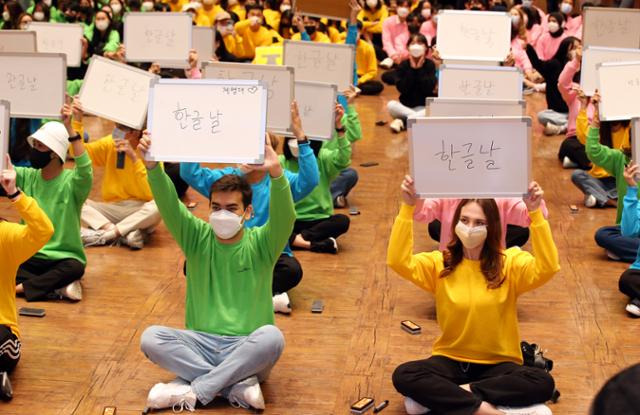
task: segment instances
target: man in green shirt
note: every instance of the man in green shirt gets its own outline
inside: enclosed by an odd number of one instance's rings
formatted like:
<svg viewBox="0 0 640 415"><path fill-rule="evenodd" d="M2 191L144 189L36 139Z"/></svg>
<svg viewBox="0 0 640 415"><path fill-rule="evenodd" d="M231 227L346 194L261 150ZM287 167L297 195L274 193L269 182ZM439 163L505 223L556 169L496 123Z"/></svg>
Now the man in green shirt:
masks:
<svg viewBox="0 0 640 415"><path fill-rule="evenodd" d="M264 401L259 383L264 380L281 355L284 345L284 339L279 329L275 327L271 291L273 270L293 228L295 213L290 189L275 152L270 146L265 146L265 164L255 167L268 172L271 177L270 213L268 222L264 226L246 229L242 224L252 216L251 188L244 177L233 175L224 176L213 184L211 190L211 214L208 223L192 215L179 200L174 187L169 178L155 162L146 162L149 183L157 205L166 226L187 258L186 330L157 326L147 328L141 338L141 349L150 360L177 375L177 379L168 384L157 383L148 394L147 409L158 409L172 407L193 410L197 401L206 405L218 395L225 396L234 407L264 409ZM144 155L151 146L151 139L144 135L138 147Z"/></svg>

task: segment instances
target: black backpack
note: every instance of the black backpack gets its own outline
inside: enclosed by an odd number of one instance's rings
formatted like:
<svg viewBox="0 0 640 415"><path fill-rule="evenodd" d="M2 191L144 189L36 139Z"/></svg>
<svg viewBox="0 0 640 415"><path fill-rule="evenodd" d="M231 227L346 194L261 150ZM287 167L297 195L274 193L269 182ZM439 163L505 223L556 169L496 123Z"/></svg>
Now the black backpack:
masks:
<svg viewBox="0 0 640 415"><path fill-rule="evenodd" d="M523 358L523 364L526 366L541 368L550 373L553 368L553 360L544 357L543 352L540 346L536 344L530 344L524 341L521 341L521 350ZM556 389L554 391L550 402L556 403L560 396L560 392Z"/></svg>

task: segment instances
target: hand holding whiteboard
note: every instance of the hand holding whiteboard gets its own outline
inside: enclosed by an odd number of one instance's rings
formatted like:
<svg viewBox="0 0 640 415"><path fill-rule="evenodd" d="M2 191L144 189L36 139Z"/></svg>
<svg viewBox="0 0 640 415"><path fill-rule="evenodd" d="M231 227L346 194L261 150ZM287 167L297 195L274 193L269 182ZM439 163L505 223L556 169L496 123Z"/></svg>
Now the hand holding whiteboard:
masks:
<svg viewBox="0 0 640 415"><path fill-rule="evenodd" d="M417 194L421 197L442 198L463 198L520 197L527 193L530 181L531 161L531 117L451 117L447 118L425 117L409 119L410 170L415 182Z"/></svg>
<svg viewBox="0 0 640 415"><path fill-rule="evenodd" d="M82 40L84 36L84 29L82 24L78 23L71 24L67 23L30 22L27 30L36 32L37 48L37 52L58 53L65 53L68 67L80 67L82 62Z"/></svg>
<svg viewBox="0 0 640 415"><path fill-rule="evenodd" d="M355 49L353 45L321 43L285 40L283 54L284 65L294 67L296 81L320 82L337 85L339 91L345 91L352 85L355 59Z"/></svg>
<svg viewBox="0 0 640 415"><path fill-rule="evenodd" d="M5 155L9 153L9 145L10 137L9 133L10 123L10 104L8 101L0 100L0 173L7 168L6 164Z"/></svg>
<svg viewBox="0 0 640 415"><path fill-rule="evenodd" d="M124 15L124 41L127 62L159 62L170 65L175 64L188 64L189 51L192 47L192 35L193 28L191 15L187 13L157 13L131 12Z"/></svg>
<svg viewBox="0 0 640 415"><path fill-rule="evenodd" d="M236 163L261 164L264 160L267 99L267 88L258 81L186 80L161 79L153 83L150 92L148 119L148 128L152 135L153 144L146 156L146 160L157 161Z"/></svg>

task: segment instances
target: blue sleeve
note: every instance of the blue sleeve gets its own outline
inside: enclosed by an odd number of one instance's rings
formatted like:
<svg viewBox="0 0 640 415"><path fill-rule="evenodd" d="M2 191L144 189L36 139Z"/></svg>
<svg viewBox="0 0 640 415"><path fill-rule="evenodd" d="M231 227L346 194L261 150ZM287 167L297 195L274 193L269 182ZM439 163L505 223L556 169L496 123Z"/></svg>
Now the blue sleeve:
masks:
<svg viewBox="0 0 640 415"><path fill-rule="evenodd" d="M239 169L228 167L221 169L215 169L203 168L197 163L180 163L180 176L187 184L195 189L200 194L208 198L210 197L210 189L213 183L215 182L225 175L230 174L242 175L242 173Z"/></svg>
<svg viewBox="0 0 640 415"><path fill-rule="evenodd" d="M640 233L640 216L638 210L638 199L637 195L638 191L637 187L627 186L627 193L624 197L623 202L623 210L621 224L621 231L623 236L628 237L638 237Z"/></svg>
<svg viewBox="0 0 640 415"><path fill-rule="evenodd" d="M304 41L311 41L311 39L309 35L306 31L301 32L301 40Z"/></svg>
<svg viewBox="0 0 640 415"><path fill-rule="evenodd" d="M298 161L299 169L298 173L294 173L288 170L285 170L285 174L290 184L291 191L294 202L301 200L311 193L319 183L319 172L317 160L308 142L299 145L299 154Z"/></svg>
<svg viewBox="0 0 640 415"><path fill-rule="evenodd" d="M357 24L349 24L346 37L345 44L349 45L353 45L357 48L358 33ZM357 66L356 62L354 62L354 70L353 85L358 85Z"/></svg>

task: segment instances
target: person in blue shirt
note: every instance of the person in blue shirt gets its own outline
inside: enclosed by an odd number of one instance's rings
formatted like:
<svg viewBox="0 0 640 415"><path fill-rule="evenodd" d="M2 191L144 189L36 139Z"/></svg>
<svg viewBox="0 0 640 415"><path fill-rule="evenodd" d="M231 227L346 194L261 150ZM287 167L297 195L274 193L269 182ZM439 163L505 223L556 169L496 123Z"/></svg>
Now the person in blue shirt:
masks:
<svg viewBox="0 0 640 415"><path fill-rule="evenodd" d="M253 170L251 166L244 165L240 168L229 167L221 169L214 169L202 168L198 163L180 163L180 174L183 180L205 197L209 198L211 186L223 176L229 174L244 175L251 185L253 194L252 204L253 208L253 217L244 223L249 228L262 226L268 221L269 215L270 193L271 182L270 176L263 171ZM291 103L292 130L298 146L290 145L290 150L298 152L300 172L294 173L285 169L284 173L289 182L294 202L301 200L312 192L319 182L319 171L316 158L304 133L296 102ZM277 262L274 270L272 287L274 311L289 314L292 310L287 292L299 284L303 275L302 267L293 254L288 244ZM272 145L274 139L270 138L266 145Z"/></svg>
<svg viewBox="0 0 640 415"><path fill-rule="evenodd" d="M637 164L631 163L625 168L624 175L627 182L627 193L624 197L623 202L623 210L621 224L621 231L623 236L636 238L640 237L640 208L638 205L638 193L636 175L640 172ZM633 317L640 317L640 250L635 261L621 276L619 282L619 290L629 297L629 302L626 307L626 311Z"/></svg>

